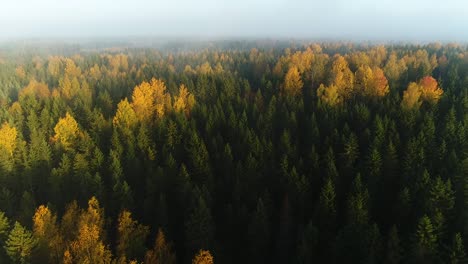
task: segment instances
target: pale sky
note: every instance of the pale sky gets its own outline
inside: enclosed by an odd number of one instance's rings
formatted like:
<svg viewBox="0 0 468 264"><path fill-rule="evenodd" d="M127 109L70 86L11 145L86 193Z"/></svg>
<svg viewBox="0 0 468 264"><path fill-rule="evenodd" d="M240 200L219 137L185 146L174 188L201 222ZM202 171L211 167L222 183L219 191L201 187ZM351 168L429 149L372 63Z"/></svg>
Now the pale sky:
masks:
<svg viewBox="0 0 468 264"><path fill-rule="evenodd" d="M464 0L327 0L259 0L138 0L0 0L0 38L98 37L157 36L174 37L266 37L331 39L369 40L468 41L468 1Z"/></svg>

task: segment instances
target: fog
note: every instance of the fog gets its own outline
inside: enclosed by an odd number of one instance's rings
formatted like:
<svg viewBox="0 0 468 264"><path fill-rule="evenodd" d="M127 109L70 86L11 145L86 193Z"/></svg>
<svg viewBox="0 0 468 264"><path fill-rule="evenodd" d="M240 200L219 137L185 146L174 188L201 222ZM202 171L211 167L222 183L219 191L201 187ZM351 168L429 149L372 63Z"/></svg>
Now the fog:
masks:
<svg viewBox="0 0 468 264"><path fill-rule="evenodd" d="M351 40L418 41L457 41L466 42L468 38L468 1L456 0L437 1L433 0L359 0L355 1L345 0L268 0L201 0L197 1L183 0L161 1L139 0L0 0L0 39L39 38L127 37L138 36L169 37L224 38L246 37L253 38L301 38Z"/></svg>

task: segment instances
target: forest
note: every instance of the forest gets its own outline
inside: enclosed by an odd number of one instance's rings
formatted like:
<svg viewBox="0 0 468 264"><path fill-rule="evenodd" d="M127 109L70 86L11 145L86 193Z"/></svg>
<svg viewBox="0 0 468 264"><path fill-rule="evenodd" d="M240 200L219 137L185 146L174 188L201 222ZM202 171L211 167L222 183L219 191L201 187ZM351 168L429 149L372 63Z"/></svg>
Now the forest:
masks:
<svg viewBox="0 0 468 264"><path fill-rule="evenodd" d="M231 40L227 41L182 42L144 46L119 43L0 44L0 263L162 264L255 263L467 263L468 227L468 46L454 43L387 43L319 42L284 40Z"/></svg>

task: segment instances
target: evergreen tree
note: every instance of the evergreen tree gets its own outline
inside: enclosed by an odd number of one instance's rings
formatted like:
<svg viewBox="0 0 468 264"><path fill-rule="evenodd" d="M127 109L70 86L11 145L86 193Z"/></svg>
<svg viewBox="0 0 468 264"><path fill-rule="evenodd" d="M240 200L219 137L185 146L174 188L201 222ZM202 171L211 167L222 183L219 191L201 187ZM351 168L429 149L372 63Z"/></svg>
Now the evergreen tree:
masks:
<svg viewBox="0 0 468 264"><path fill-rule="evenodd" d="M415 239L413 246L413 256L414 260L418 263L435 263L438 256L437 247L437 237L435 233L434 234L434 229L431 221L428 216L424 215L419 221L414 239Z"/></svg>
<svg viewBox="0 0 468 264"><path fill-rule="evenodd" d="M467 263L467 260L465 250L463 243L462 238L460 233L456 233L454 236L452 244L449 253L449 263L454 264L456 264Z"/></svg>
<svg viewBox="0 0 468 264"><path fill-rule="evenodd" d="M9 256L13 263L20 263L22 264L29 263L36 248L38 242L31 232L25 229L22 225L17 222L16 221L9 235L4 247L8 256Z"/></svg>
<svg viewBox="0 0 468 264"><path fill-rule="evenodd" d="M214 226L213 221L210 210L207 206L204 198L200 196L196 205L192 210L185 224L185 229L187 245L187 248L191 254L200 248L213 248L214 244Z"/></svg>

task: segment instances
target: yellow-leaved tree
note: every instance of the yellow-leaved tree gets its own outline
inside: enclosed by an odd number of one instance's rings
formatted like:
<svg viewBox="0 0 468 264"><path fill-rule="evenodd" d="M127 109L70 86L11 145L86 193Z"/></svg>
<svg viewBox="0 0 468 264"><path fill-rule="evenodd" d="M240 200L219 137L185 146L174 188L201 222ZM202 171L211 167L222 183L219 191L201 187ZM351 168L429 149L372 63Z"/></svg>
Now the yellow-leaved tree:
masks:
<svg viewBox="0 0 468 264"><path fill-rule="evenodd" d="M99 201L93 196L88 202L88 209L80 215L78 225L78 234L75 240L71 244L70 248L64 252L64 262L72 260L72 263L89 263L104 264L111 263L112 255L110 251L103 241L103 228L104 222L103 209L99 207Z"/></svg>
<svg viewBox="0 0 468 264"><path fill-rule="evenodd" d="M57 56L52 56L48 58L48 68L47 70L50 75L57 77L60 73L62 62L62 58Z"/></svg>
<svg viewBox="0 0 468 264"><path fill-rule="evenodd" d="M289 94L294 96L299 95L302 93L303 84L298 68L294 66L291 66L286 74L283 86L283 89L286 94Z"/></svg>
<svg viewBox="0 0 468 264"><path fill-rule="evenodd" d="M430 104L436 104L443 94L443 90L439 87L437 81L433 77L429 76L425 76L425 77L421 79L418 83L412 82L408 85L407 91L404 91L402 103L402 107L405 109L418 109L424 101Z"/></svg>
<svg viewBox="0 0 468 264"><path fill-rule="evenodd" d="M183 112L187 115L189 115L190 111L194 105L195 104L195 100L194 95L189 92L186 86L182 84L179 88L179 94L174 99L174 108L176 111Z"/></svg>
<svg viewBox="0 0 468 264"><path fill-rule="evenodd" d="M12 157L16 146L17 132L16 128L11 126L6 122L1 126L0 131L0 149L2 149L11 157Z"/></svg>
<svg viewBox="0 0 468 264"><path fill-rule="evenodd" d="M113 119L113 125L118 128L124 129L126 130L131 129L137 124L138 120L138 119L134 110L131 105L125 97L117 106L117 110L115 115Z"/></svg>
<svg viewBox="0 0 468 264"><path fill-rule="evenodd" d="M35 213L33 217L33 230L34 234L39 240L39 250L43 258L47 258L50 263L59 263L62 258L64 251L64 242L57 225L57 217L51 212L47 206L42 205L37 208Z"/></svg>
<svg viewBox="0 0 468 264"><path fill-rule="evenodd" d="M321 84L319 88L317 90L317 95L319 99L320 100L325 103L331 106L334 106L339 104L342 102L342 98L340 96L338 92L338 87L334 85L333 84L327 87L325 85Z"/></svg>
<svg viewBox="0 0 468 264"><path fill-rule="evenodd" d="M441 97L443 93L443 90L438 86L438 82L433 77L429 76L424 76L419 82L420 87L421 91L421 96L423 100L433 104L437 103L438 101Z"/></svg>
<svg viewBox="0 0 468 264"><path fill-rule="evenodd" d="M193 264L213 264L214 262L213 256L211 254L208 250L200 250L197 255L193 258L192 263Z"/></svg>
<svg viewBox="0 0 468 264"><path fill-rule="evenodd" d="M149 231L148 227L140 224L136 221L132 219L130 211L125 210L120 213L118 221L118 231L117 250L117 254L120 259L134 259L139 256L143 255L145 252L145 241Z"/></svg>
<svg viewBox="0 0 468 264"><path fill-rule="evenodd" d="M334 56L330 76L330 84L334 85L338 88L338 92L340 96L344 99L348 99L353 95L354 81L354 75L349 68L348 63L344 57L338 54Z"/></svg>
<svg viewBox="0 0 468 264"><path fill-rule="evenodd" d="M32 96L37 99L44 99L50 97L50 91L46 83L38 82L34 79L33 79L31 80L30 80L29 84L19 92L19 96L20 100L21 100L28 96Z"/></svg>
<svg viewBox="0 0 468 264"><path fill-rule="evenodd" d="M137 116L140 120L147 122L152 120L154 116L161 117L165 114L166 109L170 108L171 104L171 99L170 95L166 93L166 87L163 81L153 78L150 83L144 82L134 88L132 96L132 105Z"/></svg>
<svg viewBox="0 0 468 264"><path fill-rule="evenodd" d="M385 76L383 71L378 67L371 68L367 65L361 65L356 72L355 77L355 92L362 95L369 97L376 98L385 96L389 91L389 87L388 82Z"/></svg>
<svg viewBox="0 0 468 264"><path fill-rule="evenodd" d="M81 71L80 67L76 66L75 61L70 58L66 58L65 61L66 66L65 67L65 74L74 77L80 77L81 75Z"/></svg>
<svg viewBox="0 0 468 264"><path fill-rule="evenodd" d="M407 70L407 66L405 60L401 59L398 59L398 58L395 52L392 52L389 57L384 68L385 74L392 82L395 82L400 79L401 75Z"/></svg>
<svg viewBox="0 0 468 264"><path fill-rule="evenodd" d="M59 144L66 150L72 149L75 144L76 144L78 139L80 135L80 131L78 125L75 119L67 112L64 118L60 118L54 129L55 134L53 138L53 141Z"/></svg>
<svg viewBox="0 0 468 264"><path fill-rule="evenodd" d="M421 91L420 87L417 83L413 82L411 82L408 86L403 95L403 99L401 103L402 108L406 110L417 109L421 106L422 103L421 98Z"/></svg>

